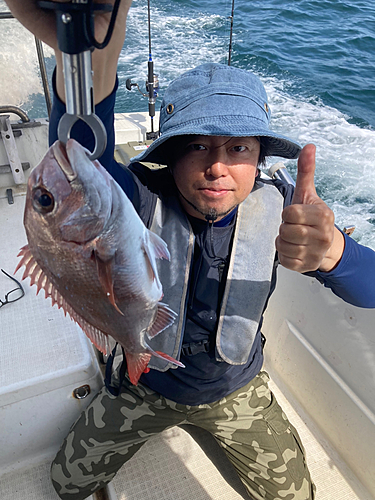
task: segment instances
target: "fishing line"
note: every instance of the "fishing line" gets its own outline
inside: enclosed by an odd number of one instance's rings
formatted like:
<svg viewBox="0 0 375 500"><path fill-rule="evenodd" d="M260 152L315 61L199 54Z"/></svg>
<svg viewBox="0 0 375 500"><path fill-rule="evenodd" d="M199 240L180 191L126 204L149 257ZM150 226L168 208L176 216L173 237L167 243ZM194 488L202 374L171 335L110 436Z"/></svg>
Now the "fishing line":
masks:
<svg viewBox="0 0 375 500"><path fill-rule="evenodd" d="M151 15L150 0L148 0L148 28L149 46L149 60L152 61L152 57L151 40Z"/></svg>
<svg viewBox="0 0 375 500"><path fill-rule="evenodd" d="M232 0L232 5L231 16L229 17L230 21L230 34L229 47L228 62L228 66L232 65L231 64L232 43L233 35L233 29L234 11L234 0Z"/></svg>
<svg viewBox="0 0 375 500"><path fill-rule="evenodd" d="M148 26L149 48L148 73L148 81L146 86L149 96L149 114L151 122L151 131L146 138L152 139L156 139L158 134L154 130L154 126L155 106L158 88L158 80L154 78L154 66L152 58L151 35L151 13L150 0L148 0Z"/></svg>

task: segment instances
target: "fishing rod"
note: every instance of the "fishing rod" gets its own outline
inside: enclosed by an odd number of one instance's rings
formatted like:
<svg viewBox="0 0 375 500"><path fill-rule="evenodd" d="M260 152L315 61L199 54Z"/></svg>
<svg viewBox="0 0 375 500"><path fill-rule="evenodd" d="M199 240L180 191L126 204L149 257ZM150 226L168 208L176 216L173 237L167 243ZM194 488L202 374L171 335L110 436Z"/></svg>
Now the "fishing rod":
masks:
<svg viewBox="0 0 375 500"><path fill-rule="evenodd" d="M234 12L234 0L232 0L232 7L231 14L229 17L231 25L230 28L230 34L229 47L228 62L228 66L232 65L231 64L232 43L233 34L233 30Z"/></svg>
<svg viewBox="0 0 375 500"><path fill-rule="evenodd" d="M149 47L148 70L148 79L145 84L147 93L143 93L140 89L138 83L133 83L130 78L126 80L126 86L127 90L131 91L132 87L136 87L143 96L148 98L149 115L151 120L151 132L146 132L146 138L154 140L158 137L159 133L156 131L154 131L154 127L155 105L159 90L159 84L158 75L154 73L154 63L152 58L151 35L151 15L150 0L148 0L148 39Z"/></svg>

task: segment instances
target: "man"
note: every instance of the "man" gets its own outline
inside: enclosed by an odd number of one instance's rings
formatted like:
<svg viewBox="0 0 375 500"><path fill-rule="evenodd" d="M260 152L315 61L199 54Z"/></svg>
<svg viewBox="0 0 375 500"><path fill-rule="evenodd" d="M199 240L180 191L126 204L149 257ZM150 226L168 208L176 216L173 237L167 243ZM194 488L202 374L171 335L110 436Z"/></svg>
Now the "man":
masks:
<svg viewBox="0 0 375 500"><path fill-rule="evenodd" d="M375 253L344 236L334 225L334 214L317 195L314 187L315 149L311 144L303 148L269 129L270 112L264 87L256 76L248 72L217 64L206 64L187 72L170 85L164 96L160 118L161 136L137 160L159 162L169 167L153 172L135 161L128 168L119 167L113 159L113 109L115 100L117 59L124 40L126 14L131 2L123 2L111 44L104 50L93 53L96 112L107 126L109 143L101 161L129 196L145 224L165 239L173 256L171 263L161 262L159 268L165 296L164 300L180 315L174 325L152 341L154 347L182 360L186 368L174 369L161 359L151 359L149 372L142 375L138 386L132 386L128 379L119 381L119 396L105 386L70 430L52 466L52 481L61 499L83 499L113 479L119 468L153 435L183 422L201 426L213 434L235 467L251 498L260 500L282 498L305 500L314 498L314 487L307 469L302 445L296 431L288 421L268 387L268 375L262 371L264 338L261 333L262 314L275 285L277 262L299 272L310 272L348 302L364 307L375 307L373 281L368 269L375 269ZM259 176L258 165L268 154L299 159L296 189L279 181L264 181ZM14 13L29 29L56 49L53 20L38 22L40 14L34 2L7 1ZM56 139L57 122L65 110L61 58L57 49L56 93L51 122L51 143ZM94 146L83 125L77 124L73 136L89 148ZM97 20L97 38L106 30L108 18L100 15Z"/></svg>

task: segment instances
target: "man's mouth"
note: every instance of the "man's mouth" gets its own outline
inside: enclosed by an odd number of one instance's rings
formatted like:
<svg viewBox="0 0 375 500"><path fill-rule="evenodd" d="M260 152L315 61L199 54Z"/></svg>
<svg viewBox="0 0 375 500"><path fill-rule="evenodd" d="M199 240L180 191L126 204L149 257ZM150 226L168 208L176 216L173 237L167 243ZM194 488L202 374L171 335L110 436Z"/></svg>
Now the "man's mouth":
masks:
<svg viewBox="0 0 375 500"><path fill-rule="evenodd" d="M206 195L213 197L218 197L223 196L232 190L224 188L205 187L201 187L203 188L199 188L199 192L200 191Z"/></svg>

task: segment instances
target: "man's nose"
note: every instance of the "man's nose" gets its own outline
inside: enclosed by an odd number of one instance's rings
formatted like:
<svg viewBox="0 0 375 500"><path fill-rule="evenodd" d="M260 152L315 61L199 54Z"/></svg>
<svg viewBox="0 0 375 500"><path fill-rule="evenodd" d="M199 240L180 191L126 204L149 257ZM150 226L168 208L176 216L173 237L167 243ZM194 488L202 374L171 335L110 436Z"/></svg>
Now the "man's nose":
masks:
<svg viewBox="0 0 375 500"><path fill-rule="evenodd" d="M206 174L212 176L216 178L223 176L226 176L228 173L228 166L225 157L222 153L215 153L217 154L213 154L208 163L207 169L206 170Z"/></svg>

